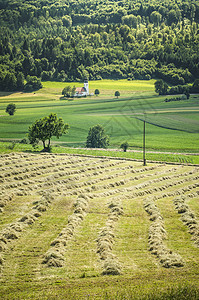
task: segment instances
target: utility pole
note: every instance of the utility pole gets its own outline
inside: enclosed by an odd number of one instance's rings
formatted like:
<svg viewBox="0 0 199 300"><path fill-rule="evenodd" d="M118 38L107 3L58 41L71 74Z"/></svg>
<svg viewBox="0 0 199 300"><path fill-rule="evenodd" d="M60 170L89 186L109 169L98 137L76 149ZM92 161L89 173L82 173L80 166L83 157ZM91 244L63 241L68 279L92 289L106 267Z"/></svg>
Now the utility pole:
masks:
<svg viewBox="0 0 199 300"><path fill-rule="evenodd" d="M143 135L143 165L146 166L145 150L145 119L144 121Z"/></svg>

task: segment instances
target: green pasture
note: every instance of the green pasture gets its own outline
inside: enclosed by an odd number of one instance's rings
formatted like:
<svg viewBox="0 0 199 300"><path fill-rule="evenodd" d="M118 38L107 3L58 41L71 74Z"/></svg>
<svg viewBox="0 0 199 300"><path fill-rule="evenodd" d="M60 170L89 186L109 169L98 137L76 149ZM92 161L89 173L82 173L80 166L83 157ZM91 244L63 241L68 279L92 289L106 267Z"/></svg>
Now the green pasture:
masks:
<svg viewBox="0 0 199 300"><path fill-rule="evenodd" d="M143 92L147 91L150 92L154 92L154 84L155 80L138 80L130 81L123 79L125 80L100 80L90 81L89 83L89 87L90 93L94 93L95 89L99 89L100 93L101 96L112 95L114 95L115 91L119 91L124 94ZM48 82L43 82L43 87L42 91L45 93L60 94L60 91L62 91L64 87L68 86L69 84L72 88L74 86L79 87L83 86L83 82L68 82L70 83L62 82L56 82L46 81Z"/></svg>
<svg viewBox="0 0 199 300"><path fill-rule="evenodd" d="M58 140L54 138L54 142L61 143L62 146L74 147L84 147L89 128L97 124L102 124L106 132L110 137L110 148L118 148L122 142L128 141L131 149L141 149L143 142L143 120L146 120L146 146L148 150L152 150L188 152L198 152L199 144L199 119L198 115L199 107L199 96L193 95L187 100L168 102L164 102L166 96L159 96L154 93L153 81L132 81L122 80L118 81L105 80L90 82L90 90L97 88L105 92L102 95L83 98L63 99L61 95L62 88L68 83L43 82L44 88L34 93L27 93L3 94L0 98L0 140L22 139L25 138L29 127L35 120L50 114L52 112L63 118L70 126L69 132ZM16 112L14 116L10 116L6 114L5 109L8 103L15 103L17 108ZM109 93L116 89L120 91L121 95L118 99ZM82 85L82 83L69 83L72 85Z"/></svg>

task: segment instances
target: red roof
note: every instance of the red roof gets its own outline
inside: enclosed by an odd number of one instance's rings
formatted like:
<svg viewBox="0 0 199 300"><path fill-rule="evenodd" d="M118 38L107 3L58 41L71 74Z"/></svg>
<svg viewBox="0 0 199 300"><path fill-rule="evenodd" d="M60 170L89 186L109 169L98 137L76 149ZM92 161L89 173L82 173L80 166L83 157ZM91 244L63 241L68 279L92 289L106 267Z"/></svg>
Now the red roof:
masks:
<svg viewBox="0 0 199 300"><path fill-rule="evenodd" d="M77 94L78 93L86 92L86 91L85 87L77 87L76 90Z"/></svg>

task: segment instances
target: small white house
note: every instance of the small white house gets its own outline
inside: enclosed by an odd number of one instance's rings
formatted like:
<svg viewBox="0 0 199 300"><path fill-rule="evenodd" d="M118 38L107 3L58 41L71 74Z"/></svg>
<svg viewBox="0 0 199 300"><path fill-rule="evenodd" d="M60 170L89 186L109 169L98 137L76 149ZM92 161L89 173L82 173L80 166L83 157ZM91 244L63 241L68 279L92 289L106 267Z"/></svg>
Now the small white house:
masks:
<svg viewBox="0 0 199 300"><path fill-rule="evenodd" d="M75 93L75 95L73 96L78 97L88 96L89 94L89 84L87 79L85 79L84 82L84 87L77 87Z"/></svg>

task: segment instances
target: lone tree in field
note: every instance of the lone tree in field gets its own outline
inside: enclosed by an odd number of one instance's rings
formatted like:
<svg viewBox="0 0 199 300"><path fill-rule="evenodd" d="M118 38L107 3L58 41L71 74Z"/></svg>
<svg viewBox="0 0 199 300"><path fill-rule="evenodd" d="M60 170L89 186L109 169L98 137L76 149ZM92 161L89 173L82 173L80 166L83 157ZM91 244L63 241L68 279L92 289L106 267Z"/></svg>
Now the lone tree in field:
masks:
<svg viewBox="0 0 199 300"><path fill-rule="evenodd" d="M128 147L129 147L129 146L128 142L125 142L121 144L120 148L122 148L124 152L126 152Z"/></svg>
<svg viewBox="0 0 199 300"><path fill-rule="evenodd" d="M96 125L92 127L91 127L88 134L87 138L86 147L91 148L107 148L107 147L109 144L109 138L105 133L104 128L100 125Z"/></svg>
<svg viewBox="0 0 199 300"><path fill-rule="evenodd" d="M94 95L95 94L97 97L100 93L99 89L95 89Z"/></svg>
<svg viewBox="0 0 199 300"><path fill-rule="evenodd" d="M119 98L118 97L120 96L120 92L118 91L115 92L115 97Z"/></svg>
<svg viewBox="0 0 199 300"><path fill-rule="evenodd" d="M14 104L8 104L6 108L6 112L10 115L14 115L14 114L16 110L16 105Z"/></svg>
<svg viewBox="0 0 199 300"><path fill-rule="evenodd" d="M58 138L63 134L67 133L67 129L69 129L69 125L68 124L64 124L64 122L62 118L58 118L56 114L51 113L49 116L37 120L29 127L28 138L30 142L33 146L34 147L40 142L38 141L42 141L44 147L43 151L48 152L50 149L50 142L52 137L55 136ZM47 140L47 145L46 143Z"/></svg>

